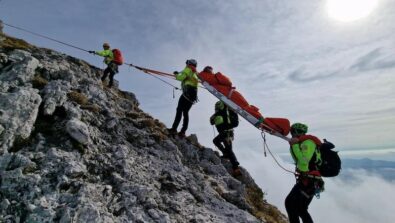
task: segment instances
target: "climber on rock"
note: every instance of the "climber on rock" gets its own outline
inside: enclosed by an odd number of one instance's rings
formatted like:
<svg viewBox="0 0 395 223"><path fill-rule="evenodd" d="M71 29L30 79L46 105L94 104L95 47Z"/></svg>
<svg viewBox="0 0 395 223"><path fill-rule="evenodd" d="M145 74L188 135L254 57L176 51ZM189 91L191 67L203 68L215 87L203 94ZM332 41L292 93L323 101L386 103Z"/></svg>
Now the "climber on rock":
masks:
<svg viewBox="0 0 395 223"><path fill-rule="evenodd" d="M110 80L108 86L109 87L111 88L113 84L113 79L116 73L118 73L118 66L123 64L123 59L120 50L116 49L111 50L109 44L104 42L103 46L103 50L101 51L87 51L90 53L98 55L104 57L104 61L103 61L107 66L108 67L104 70L103 75L101 78L102 82L104 82L108 75Z"/></svg>

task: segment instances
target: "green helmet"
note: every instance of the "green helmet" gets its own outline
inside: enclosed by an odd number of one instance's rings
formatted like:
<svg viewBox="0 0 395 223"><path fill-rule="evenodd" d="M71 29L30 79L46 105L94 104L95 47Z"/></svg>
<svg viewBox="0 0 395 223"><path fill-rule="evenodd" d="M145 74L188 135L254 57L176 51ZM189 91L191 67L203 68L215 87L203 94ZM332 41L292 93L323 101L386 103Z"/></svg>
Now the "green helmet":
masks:
<svg viewBox="0 0 395 223"><path fill-rule="evenodd" d="M222 110L225 108L225 104L221 101L217 101L219 102L216 102L215 106L215 110L217 111Z"/></svg>
<svg viewBox="0 0 395 223"><path fill-rule="evenodd" d="M302 123L295 123L291 125L291 133L294 134L306 134L308 130L308 126Z"/></svg>

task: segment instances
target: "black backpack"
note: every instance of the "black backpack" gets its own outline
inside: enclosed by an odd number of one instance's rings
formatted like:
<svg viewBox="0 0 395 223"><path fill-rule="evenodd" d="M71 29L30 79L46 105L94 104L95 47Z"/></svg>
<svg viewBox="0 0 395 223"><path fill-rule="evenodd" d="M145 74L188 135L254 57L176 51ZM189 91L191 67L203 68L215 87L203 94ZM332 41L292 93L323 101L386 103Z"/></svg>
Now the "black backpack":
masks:
<svg viewBox="0 0 395 223"><path fill-rule="evenodd" d="M324 138L324 142L318 148L319 151L321 155L321 164L318 165L318 169L322 177L333 177L337 176L340 172L341 168L341 160L339 156L337 151L334 151L335 145L325 139Z"/></svg>
<svg viewBox="0 0 395 223"><path fill-rule="evenodd" d="M229 124L229 128L234 128L238 126L239 124L238 114L232 110L228 108L228 113L230 122Z"/></svg>

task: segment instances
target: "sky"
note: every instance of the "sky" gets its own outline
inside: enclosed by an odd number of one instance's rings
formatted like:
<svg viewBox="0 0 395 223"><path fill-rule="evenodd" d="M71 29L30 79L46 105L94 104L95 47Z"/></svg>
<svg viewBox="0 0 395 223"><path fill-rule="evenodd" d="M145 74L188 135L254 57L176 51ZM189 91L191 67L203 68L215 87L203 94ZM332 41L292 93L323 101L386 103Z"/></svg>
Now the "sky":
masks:
<svg viewBox="0 0 395 223"><path fill-rule="evenodd" d="M184 68L186 59L195 58L198 62L198 71L208 65L230 77L236 87L250 103L256 105L265 117L287 117L291 122L302 122L308 124L310 133L333 142L341 153L352 157L394 160L395 138L395 0L342 0L342 5L338 6L339 0L300 0L296 1L282 0L206 0L119 0L115 1L95 0L35 0L2 0L0 4L0 17L4 22L31 30L88 50L100 50L103 42L109 42L113 48L121 49L127 62L137 65L170 73ZM283 210L283 200L293 184L293 177L288 175L272 176L270 183L264 180L263 172L254 169L273 169L277 172L282 171L272 159L264 157L260 132L243 119L235 132L234 150L242 166L248 169L262 188L267 188L270 200ZM171 87L137 70L123 66L115 77L119 81L121 89L135 93L142 109L170 127L173 121L180 91L173 99L173 91ZM191 108L188 134L195 133L202 144L211 147L215 132L209 124L209 117L213 114L216 98L203 89L199 89L199 102ZM359 172L362 184L350 185L335 179L328 181L327 193L341 197L360 196L364 192L373 197L380 197L378 205L387 205L388 197L373 190L366 191L370 183L380 184L384 190L395 186L376 177ZM36 45L57 50L82 59L103 69L102 58L6 27L6 33L26 40ZM351 214L366 210L366 219L378 218L380 222L387 222L385 216L380 218L362 202L358 202L360 209L344 207L348 212L336 207L342 222L365 222ZM288 144L281 139L268 135L266 140L272 152L276 154L288 153ZM319 211L324 203L335 206L340 201L333 198L329 200L323 195L321 199L313 202L311 209L318 213L319 222L325 222L325 213ZM387 210L395 218L395 210ZM284 188L279 187L275 182L284 184ZM168 80L176 86L180 82Z"/></svg>

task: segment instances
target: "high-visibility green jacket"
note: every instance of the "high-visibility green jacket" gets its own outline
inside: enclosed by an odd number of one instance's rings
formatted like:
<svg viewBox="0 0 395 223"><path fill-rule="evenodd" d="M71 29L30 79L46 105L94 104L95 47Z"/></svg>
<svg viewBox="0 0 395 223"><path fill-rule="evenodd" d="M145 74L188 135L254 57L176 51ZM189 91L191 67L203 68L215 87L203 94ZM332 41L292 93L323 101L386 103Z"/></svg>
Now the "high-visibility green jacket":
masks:
<svg viewBox="0 0 395 223"><path fill-rule="evenodd" d="M102 61L106 64L109 64L114 58L114 56L112 50L109 49L109 50L96 51L96 54L104 57L104 61Z"/></svg>
<svg viewBox="0 0 395 223"><path fill-rule="evenodd" d="M183 71L179 72L176 76L176 79L182 82L181 85L184 90L185 85L186 86L190 86L193 87L197 89L198 85L198 77L196 71L193 71L189 66L185 67Z"/></svg>
<svg viewBox="0 0 395 223"><path fill-rule="evenodd" d="M301 172L308 172L309 170L309 163L315 153L317 146L313 140L309 139L307 139L300 143L296 143L292 145L291 146L290 151L291 149L291 154L296 164L297 170Z"/></svg>
<svg viewBox="0 0 395 223"><path fill-rule="evenodd" d="M229 124L231 123L230 118L229 111L227 107L224 108L224 109L217 111L211 116L210 121L211 124L216 126L218 132L222 132L231 129L230 127L229 129Z"/></svg>

